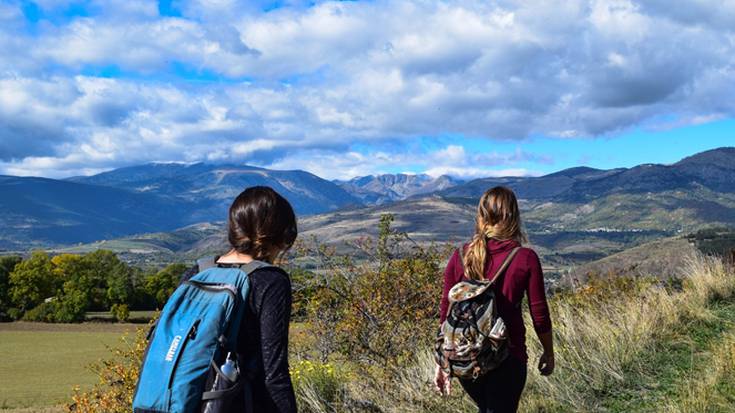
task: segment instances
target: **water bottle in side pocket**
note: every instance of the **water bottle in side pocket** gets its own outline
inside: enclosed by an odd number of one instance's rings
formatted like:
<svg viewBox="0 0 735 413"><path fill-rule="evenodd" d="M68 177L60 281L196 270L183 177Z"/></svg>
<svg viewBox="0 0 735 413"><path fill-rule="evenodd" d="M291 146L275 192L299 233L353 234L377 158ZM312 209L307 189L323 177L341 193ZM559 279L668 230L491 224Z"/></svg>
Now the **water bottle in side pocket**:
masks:
<svg viewBox="0 0 735 413"><path fill-rule="evenodd" d="M218 413L226 411L232 399L235 395L234 388L239 386L238 377L239 379L239 369L236 357L232 353L228 353L224 363L218 369L212 368L214 377L209 391L205 393L204 397L213 397L205 401L204 399L202 413ZM230 393L222 393L229 390L233 392Z"/></svg>

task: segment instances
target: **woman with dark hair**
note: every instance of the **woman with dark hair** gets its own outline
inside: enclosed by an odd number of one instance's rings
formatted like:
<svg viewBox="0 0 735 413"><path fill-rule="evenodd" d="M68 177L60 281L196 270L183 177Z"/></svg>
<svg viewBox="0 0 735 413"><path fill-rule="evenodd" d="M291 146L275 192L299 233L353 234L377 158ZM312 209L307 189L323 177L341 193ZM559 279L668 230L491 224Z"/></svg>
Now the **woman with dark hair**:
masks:
<svg viewBox="0 0 735 413"><path fill-rule="evenodd" d="M252 362L250 368L244 368L250 379L252 399L252 412L296 412L296 403L288 366L288 333L292 300L290 278L286 272L277 267L266 267L253 271L249 276L250 288L243 320L238 339L238 353L244 355L238 359ZM228 238L231 249L226 253L214 258L214 265L221 267L237 267L257 260L273 264L291 248L297 236L297 227L295 214L289 202L271 188L260 186L248 188L237 196L229 209L228 226ZM248 412L244 395L239 395L232 403L233 413ZM199 272L200 268L197 264L184 275L184 281Z"/></svg>
<svg viewBox="0 0 735 413"><path fill-rule="evenodd" d="M497 303L497 314L506 324L509 355L498 367L475 379L460 379L460 384L477 405L480 413L500 413L516 411L526 380L528 358L525 341L525 329L521 308L523 296L527 296L534 329L544 349L538 367L542 375L550 375L554 369L554 357L551 324L546 298L542 271L538 255L530 248L519 248L526 240L521 228L521 220L516 196L509 188L495 187L485 192L481 198L477 209L475 233L472 240L461 249L456 251L449 261L444 274L444 285L440 308L441 322L446 319L449 306L449 293L453 286L464 280L486 280L492 278L510 255L510 264L499 272L500 278L492 285ZM450 379L445 371L437 365L435 379L435 385L438 391L449 394L450 389ZM514 256L510 254L519 247Z"/></svg>

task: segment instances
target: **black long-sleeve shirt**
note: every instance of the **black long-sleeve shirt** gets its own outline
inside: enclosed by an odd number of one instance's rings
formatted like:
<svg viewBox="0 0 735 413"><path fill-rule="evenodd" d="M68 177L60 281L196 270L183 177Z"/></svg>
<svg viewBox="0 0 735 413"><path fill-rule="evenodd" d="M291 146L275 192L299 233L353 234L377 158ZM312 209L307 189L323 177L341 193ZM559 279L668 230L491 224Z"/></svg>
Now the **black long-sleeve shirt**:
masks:
<svg viewBox="0 0 735 413"><path fill-rule="evenodd" d="M238 340L238 351L243 359L256 360L256 365L252 382L253 404L254 412L272 413L289 413L297 411L295 397L288 366L288 333L292 299L290 278L285 271L273 268L264 268L253 271L249 276L250 288L247 299L247 306L240 329ZM236 409L232 413L244 413L244 398L239 397L234 400L233 405ZM195 265L183 275L182 282L199 272L199 267Z"/></svg>

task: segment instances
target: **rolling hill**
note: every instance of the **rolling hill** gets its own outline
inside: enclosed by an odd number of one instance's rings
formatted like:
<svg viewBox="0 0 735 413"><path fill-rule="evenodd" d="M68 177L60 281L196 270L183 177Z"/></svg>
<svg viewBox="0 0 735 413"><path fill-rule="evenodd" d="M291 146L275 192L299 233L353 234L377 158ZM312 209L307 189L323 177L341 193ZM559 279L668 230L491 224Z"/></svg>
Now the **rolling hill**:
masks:
<svg viewBox="0 0 735 413"><path fill-rule="evenodd" d="M83 254L101 249L113 251L124 261L139 266L146 266L159 267L174 262L184 260L193 260L217 252L222 252L226 243L225 222L203 223L191 225L167 232L157 232L136 234L114 239L96 241L89 243L50 249L51 253L60 253Z"/></svg>
<svg viewBox="0 0 735 413"><path fill-rule="evenodd" d="M671 165L644 165L628 169L601 170L583 167L568 169L541 177L491 178L472 181L427 195L420 195L389 204L333 211L300 219L299 224L301 237L315 236L322 241L337 245L368 235L376 235L379 216L389 212L396 217L395 228L406 232L418 242L447 242L458 244L471 236L477 199L486 188L499 184L508 185L519 194L524 223L531 242L550 266L559 268L586 263L658 239L691 233L703 228L719 226L735 226L735 148L724 148L698 154Z"/></svg>
<svg viewBox="0 0 735 413"><path fill-rule="evenodd" d="M479 179L438 192L443 196L470 204L475 204L483 191L495 185L511 186L522 200L524 216L530 232L566 231L660 231L672 233L691 232L703 227L735 224L735 148L721 148L691 156L671 165L648 164L626 169L600 170L589 168L574 168L539 177L501 178Z"/></svg>

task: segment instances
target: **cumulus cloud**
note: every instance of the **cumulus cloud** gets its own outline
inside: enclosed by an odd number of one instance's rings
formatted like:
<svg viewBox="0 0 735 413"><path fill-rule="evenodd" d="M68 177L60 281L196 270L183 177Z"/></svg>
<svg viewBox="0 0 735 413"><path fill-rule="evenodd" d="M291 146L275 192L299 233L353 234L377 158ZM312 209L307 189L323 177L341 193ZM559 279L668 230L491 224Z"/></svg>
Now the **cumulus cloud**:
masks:
<svg viewBox="0 0 735 413"><path fill-rule="evenodd" d="M513 152L508 153L490 152L471 152L458 145L449 145L439 149L418 154L411 150L405 152L387 151L374 151L363 153L355 151L336 152L325 150L311 150L301 151L276 162L270 166L280 169L305 169L327 179L343 179L357 176L378 175L389 171L397 173L424 173L434 177L445 175L467 179L483 177L508 176L531 176L540 175L539 172L518 166L529 161L537 161L543 163L548 163L554 161L547 156L532 154L518 148Z"/></svg>
<svg viewBox="0 0 735 413"><path fill-rule="evenodd" d="M0 60L0 170L11 173L61 176L150 161L246 161L266 166L299 168L333 177L379 172L378 168L414 167L416 155L394 144L391 152L372 151L369 159L352 145L380 142L408 142L416 138L453 134L500 140L522 140L534 136L566 138L609 136L642 124L655 129L730 117L735 113L735 5L712 0L682 1L675 7L664 1L603 0L470 2L466 1L286 2L285 7L263 11L269 2L229 0L176 1L177 15L161 15L155 3L129 0L89 1L85 13L67 13L76 3L60 0L36 2L43 13L39 22L27 21L18 3L0 3L0 53L13 58ZM447 158L445 162L425 168L433 174L535 173L518 166L519 162L550 163L547 157L523 153L466 154L461 146L417 154L426 159ZM457 169L447 160L483 163L477 170Z"/></svg>

